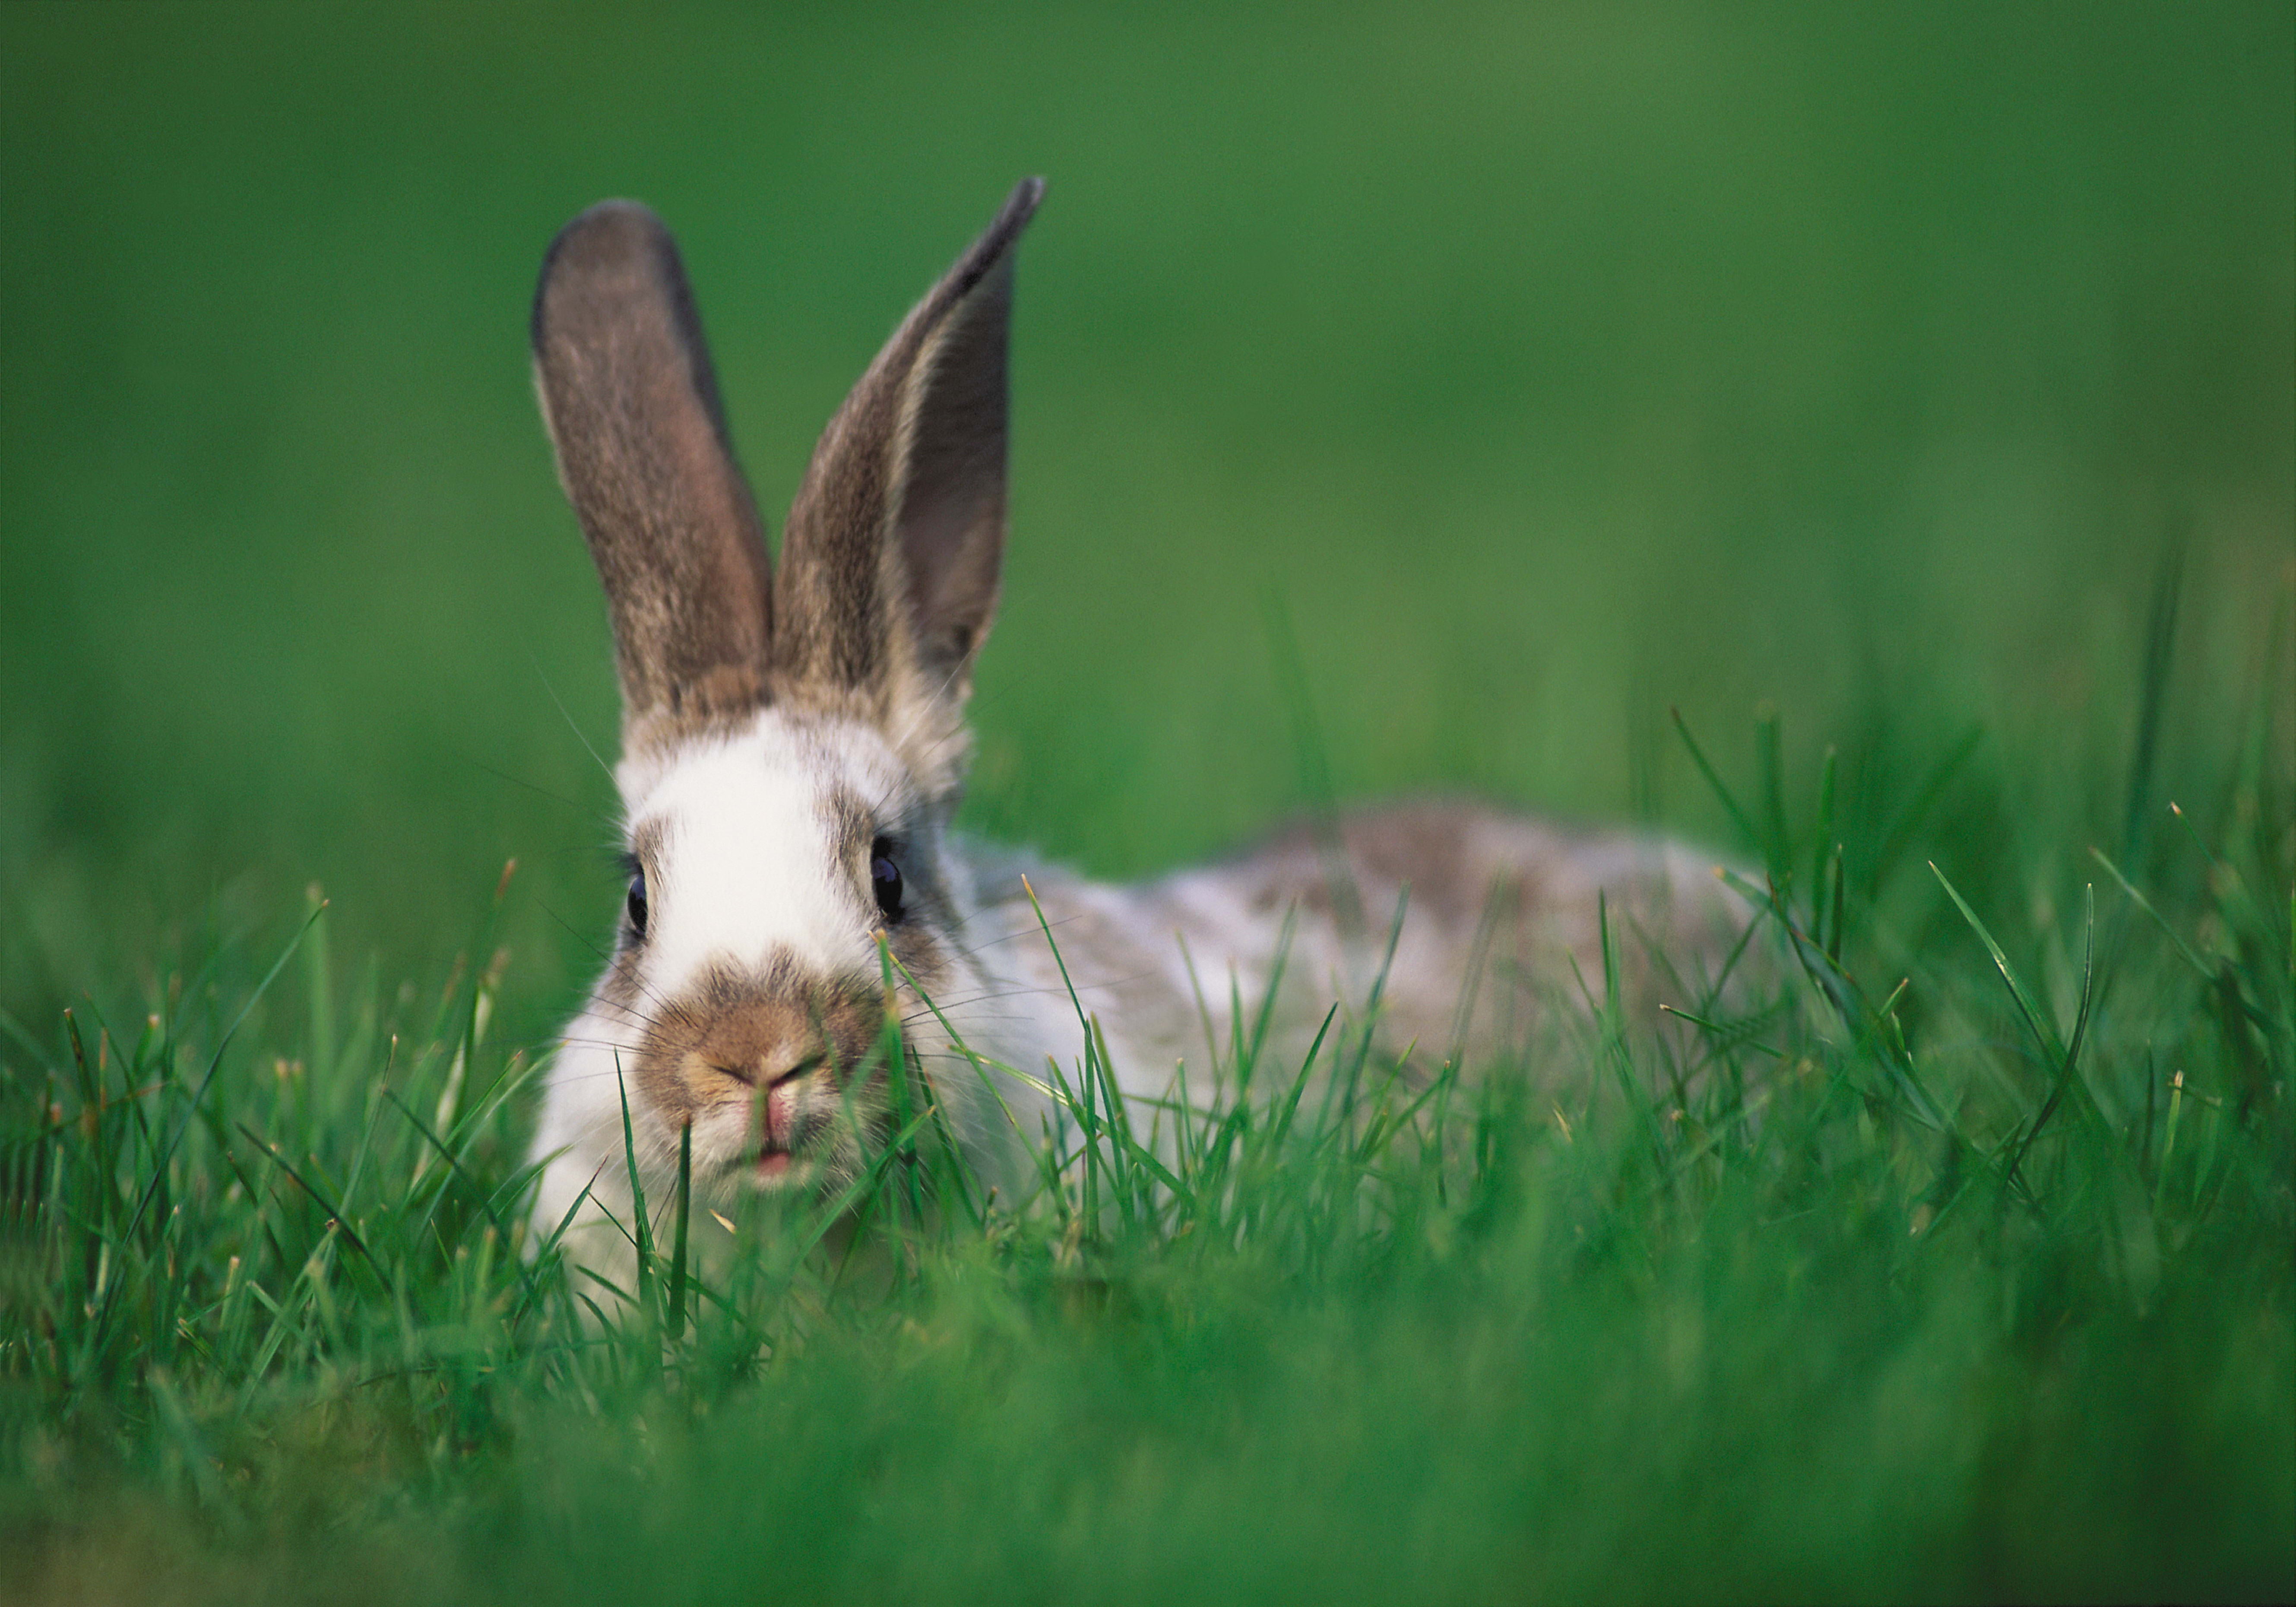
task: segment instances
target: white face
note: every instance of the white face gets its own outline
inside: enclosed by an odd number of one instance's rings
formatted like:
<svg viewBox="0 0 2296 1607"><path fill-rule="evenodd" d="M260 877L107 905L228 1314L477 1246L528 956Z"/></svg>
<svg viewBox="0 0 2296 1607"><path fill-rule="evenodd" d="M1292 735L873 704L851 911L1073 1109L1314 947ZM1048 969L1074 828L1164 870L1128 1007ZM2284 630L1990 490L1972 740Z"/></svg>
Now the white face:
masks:
<svg viewBox="0 0 2296 1607"><path fill-rule="evenodd" d="M914 807L906 772L874 731L857 724L800 725L768 708L747 734L682 753L659 775L632 776L644 789L629 798L628 843L646 878L648 920L641 975L649 991L663 999L682 997L711 966L755 974L784 961L817 978L877 980L881 970L873 934L886 924L872 890L869 848L880 837L903 838ZM858 840L851 826L857 816L870 827Z"/></svg>
<svg viewBox="0 0 2296 1607"><path fill-rule="evenodd" d="M888 1001L879 933L901 965L936 994L946 985L969 992L970 969L951 936L963 916L941 874L940 811L878 732L864 725L766 709L744 729L693 742L661 758L626 760L619 775L629 813L627 840L636 874L615 959L579 1029L600 1063L598 1119L619 1127L618 1086L628 1088L632 1117L645 1148L675 1154L679 1127L691 1124L698 1174L773 1187L843 1172L857 1152L849 1114L873 1119L882 1103L886 1005L907 1016L905 1063L919 1077L942 1045L915 1043L921 1003L905 985Z"/></svg>

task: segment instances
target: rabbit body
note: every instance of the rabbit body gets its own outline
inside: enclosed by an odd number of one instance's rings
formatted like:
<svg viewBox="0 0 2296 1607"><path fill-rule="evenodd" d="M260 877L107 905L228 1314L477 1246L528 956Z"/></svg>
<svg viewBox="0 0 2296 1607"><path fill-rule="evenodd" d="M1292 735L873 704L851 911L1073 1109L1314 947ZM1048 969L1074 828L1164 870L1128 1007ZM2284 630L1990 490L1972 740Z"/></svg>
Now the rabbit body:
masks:
<svg viewBox="0 0 2296 1607"><path fill-rule="evenodd" d="M727 437L697 316L669 234L643 207L607 201L569 224L546 258L533 316L537 381L561 473L607 592L624 709L619 767L631 892L609 966L554 1056L533 1153L544 1166L529 1244L564 1226L571 1259L624 1290L631 1267L632 1161L651 1203L668 1200L688 1140L697 1219L748 1190L832 1186L856 1175L892 1108L882 1046L889 1015L899 1016L906 1075L988 1179L1012 1179L1019 1150L1053 1117L1038 1083L1048 1060L1074 1075L1092 1016L1128 1096L1155 1103L1173 1093L1177 1067L1217 1064L1236 1031L1232 1005L1272 1000L1273 1052L1297 1060L1332 1003L1372 1017L1391 1051L1416 1042L1425 1058L1507 1049L1570 988L1603 985L1598 910L1682 953L1714 954L1744 926L1744 913L1682 844L1629 832L1575 831L1459 801L1424 800L1292 829L1236 857L1130 887L1103 884L951 833L969 747L963 705L995 609L1004 529L1005 365L1013 247L1042 191L1029 180L894 334L825 430L791 511L776 567Z"/></svg>

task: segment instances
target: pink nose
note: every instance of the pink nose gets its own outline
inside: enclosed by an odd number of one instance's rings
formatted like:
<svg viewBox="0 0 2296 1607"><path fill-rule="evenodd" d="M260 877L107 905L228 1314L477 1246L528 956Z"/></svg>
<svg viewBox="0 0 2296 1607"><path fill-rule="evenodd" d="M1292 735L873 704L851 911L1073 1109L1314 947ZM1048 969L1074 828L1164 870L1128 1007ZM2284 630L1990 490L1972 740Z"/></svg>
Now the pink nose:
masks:
<svg viewBox="0 0 2296 1607"><path fill-rule="evenodd" d="M825 988L795 990L739 979L714 977L665 1013L660 1045L676 1092L668 1097L693 1111L738 1103L757 1103L769 1136L786 1140L808 1078L837 1069L849 1072L866 1061L882 1028L884 1005L878 996L846 996Z"/></svg>

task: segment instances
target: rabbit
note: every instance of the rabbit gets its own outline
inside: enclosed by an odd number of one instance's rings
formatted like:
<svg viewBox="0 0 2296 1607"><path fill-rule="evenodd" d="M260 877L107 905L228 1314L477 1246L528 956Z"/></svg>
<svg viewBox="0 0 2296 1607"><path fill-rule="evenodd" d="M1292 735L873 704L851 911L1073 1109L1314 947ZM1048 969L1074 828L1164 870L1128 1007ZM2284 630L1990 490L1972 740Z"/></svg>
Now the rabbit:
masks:
<svg viewBox="0 0 2296 1607"><path fill-rule="evenodd" d="M618 767L629 887L611 959L551 1060L532 1156L541 1169L529 1247L563 1226L570 1259L619 1291L632 1273L630 1158L652 1202L668 1200L688 1134L694 1218L751 1189L825 1189L855 1176L889 1112L880 1042L888 1011L900 1015L909 1073L983 1177L1005 1178L1047 1114L1042 1088L980 1062L1037 1073L1082 1055L1078 1007L1097 1016L1127 1099L1165 1099L1182 1064L1217 1055L1232 996L1256 1004L1286 953L1277 1043L1296 1054L1334 998L1363 1010L1375 983L1382 1043L1457 1056L1502 1043L1579 974L1603 981L1597 904L1705 955L1742 931L1746 915L1684 844L1620 831L1577 831L1460 800L1427 799L1294 829L1237 857L1136 886L1104 885L953 833L969 750L965 702L997 604L1006 508L1007 351L1016 245L1044 193L1031 177L902 322L824 430L786 518L777 567L729 439L710 360L673 238L650 210L606 201L571 220L547 251L531 316L536 385L559 472L606 593L622 708Z"/></svg>

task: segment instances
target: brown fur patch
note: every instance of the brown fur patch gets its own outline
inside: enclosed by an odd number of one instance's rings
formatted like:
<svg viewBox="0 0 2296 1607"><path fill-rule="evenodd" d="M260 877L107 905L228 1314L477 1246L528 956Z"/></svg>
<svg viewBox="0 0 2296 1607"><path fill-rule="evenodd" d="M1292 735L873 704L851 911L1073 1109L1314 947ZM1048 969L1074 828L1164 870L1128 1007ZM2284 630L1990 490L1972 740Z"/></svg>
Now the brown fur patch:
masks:
<svg viewBox="0 0 2296 1607"><path fill-rule="evenodd" d="M1018 185L994 223L906 318L848 397L819 441L788 517L777 581L780 610L773 651L776 694L885 723L906 694L902 680L926 680L923 696L964 695L966 673L994 613L1004 536L1007 402L1006 364L1013 245L1042 196L1040 180Z"/></svg>
<svg viewBox="0 0 2296 1607"><path fill-rule="evenodd" d="M657 746L754 709L763 699L772 598L761 522L728 440L719 394L687 283L670 234L647 209L629 201L605 201L579 215L554 241L538 283L531 326L537 383L563 486L579 520L609 601L624 709L626 746Z"/></svg>
<svg viewBox="0 0 2296 1607"><path fill-rule="evenodd" d="M1431 1054L1504 1048L1554 1005L1603 995L1603 922L1606 916L1628 1014L1653 1019L1660 996L1689 1005L1698 996L1659 972L1668 955L1694 974L1718 963L1744 926L1745 914L1678 844L1628 832L1578 829L1464 800L1429 799L1293 825L1212 872L1258 920L1273 922L1292 909L1300 915L1293 972L1302 1008L1319 998L1326 974L1344 972L1360 988L1381 963L1398 906L1406 912L1382 1005L1391 1046L1415 1040Z"/></svg>
<svg viewBox="0 0 2296 1607"><path fill-rule="evenodd" d="M750 1102L791 1077L819 1072L840 1081L863 1065L877 1045L885 1015L880 992L808 978L785 959L751 972L719 966L709 971L653 1017L634 1070L640 1087L670 1127L731 1101Z"/></svg>

